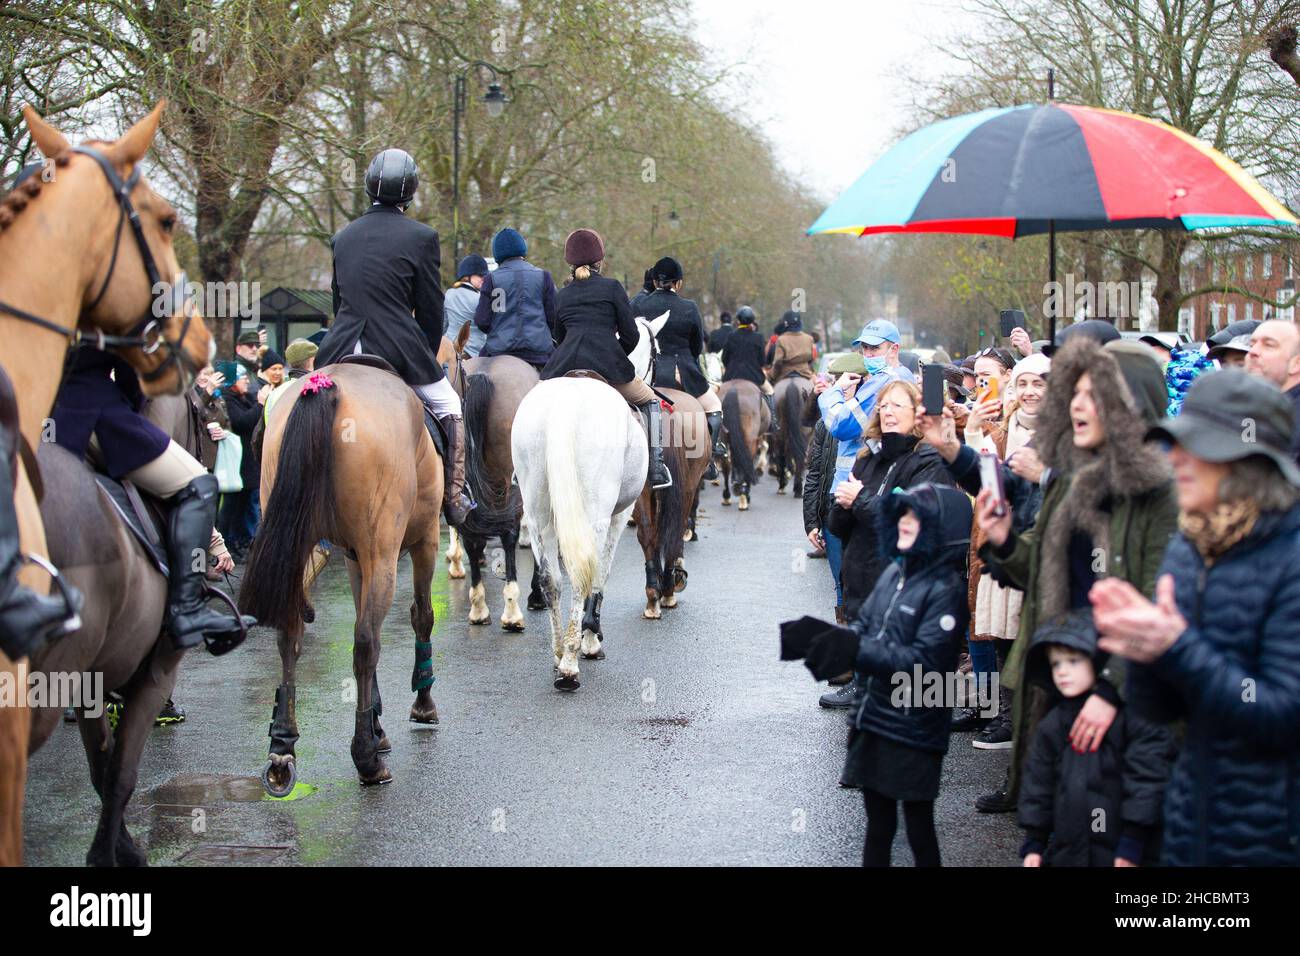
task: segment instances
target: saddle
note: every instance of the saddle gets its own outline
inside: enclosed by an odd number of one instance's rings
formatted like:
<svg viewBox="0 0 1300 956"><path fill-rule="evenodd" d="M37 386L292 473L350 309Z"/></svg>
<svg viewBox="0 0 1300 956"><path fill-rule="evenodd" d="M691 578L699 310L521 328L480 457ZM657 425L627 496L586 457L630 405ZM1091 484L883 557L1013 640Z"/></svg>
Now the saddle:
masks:
<svg viewBox="0 0 1300 956"><path fill-rule="evenodd" d="M575 369L565 373L562 377L569 378L590 379L610 386L609 381L602 375L594 370L584 369ZM667 407L667 411L671 412L675 404L651 385L651 390ZM639 408L628 401L629 408L639 414Z"/></svg>
<svg viewBox="0 0 1300 956"><path fill-rule="evenodd" d="M167 526L163 506L156 498L144 495L129 481L112 479L91 462L95 479L101 491L110 502L121 519L142 547L156 569L165 577L169 577L164 535Z"/></svg>
<svg viewBox="0 0 1300 956"><path fill-rule="evenodd" d="M357 364L382 370L401 378L393 365L381 356L367 353L345 355L335 364ZM422 403L425 425L441 459L445 460L447 455L448 441L441 424Z"/></svg>

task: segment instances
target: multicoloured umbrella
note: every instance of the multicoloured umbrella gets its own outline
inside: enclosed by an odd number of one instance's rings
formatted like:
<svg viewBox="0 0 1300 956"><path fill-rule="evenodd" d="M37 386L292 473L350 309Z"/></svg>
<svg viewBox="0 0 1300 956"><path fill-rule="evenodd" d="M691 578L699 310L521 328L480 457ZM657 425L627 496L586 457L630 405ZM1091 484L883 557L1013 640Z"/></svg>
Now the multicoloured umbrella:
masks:
<svg viewBox="0 0 1300 956"><path fill-rule="evenodd" d="M1201 229L1215 227L1298 225L1297 219L1240 166L1204 142L1158 121L1120 111L1055 103L991 109L942 121L909 135L879 159L823 213L807 234L970 233L1012 238L1049 232L1118 228Z"/></svg>

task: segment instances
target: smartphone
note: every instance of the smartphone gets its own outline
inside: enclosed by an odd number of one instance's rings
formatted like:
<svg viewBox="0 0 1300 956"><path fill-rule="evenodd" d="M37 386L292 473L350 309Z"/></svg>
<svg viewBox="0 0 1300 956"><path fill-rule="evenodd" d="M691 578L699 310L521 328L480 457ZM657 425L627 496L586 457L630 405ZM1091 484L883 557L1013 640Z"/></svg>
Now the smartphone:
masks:
<svg viewBox="0 0 1300 956"><path fill-rule="evenodd" d="M982 487L993 492L995 503L994 516L1002 517L1007 514L1007 502L1002 473L1001 464L996 455L988 451L981 451L980 456L980 471Z"/></svg>
<svg viewBox="0 0 1300 956"><path fill-rule="evenodd" d="M1026 328L1026 321L1024 311L1017 309L1000 310L999 316L1000 322L1000 337L1009 338L1016 327Z"/></svg>
<svg viewBox="0 0 1300 956"><path fill-rule="evenodd" d="M942 415L944 407L944 391L945 381L943 367L937 364L929 364L922 367L922 381L923 403L926 414L933 415Z"/></svg>
<svg viewBox="0 0 1300 956"><path fill-rule="evenodd" d="M983 388L978 389L976 395L976 404L979 404L1000 398L1000 380L995 377L990 377Z"/></svg>

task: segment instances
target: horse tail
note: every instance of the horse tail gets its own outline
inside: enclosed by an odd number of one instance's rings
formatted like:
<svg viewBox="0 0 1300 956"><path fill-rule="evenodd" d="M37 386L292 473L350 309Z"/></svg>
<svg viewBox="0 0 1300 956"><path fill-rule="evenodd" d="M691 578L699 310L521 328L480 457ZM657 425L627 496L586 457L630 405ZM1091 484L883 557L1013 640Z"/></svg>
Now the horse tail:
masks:
<svg viewBox="0 0 1300 956"><path fill-rule="evenodd" d="M791 471L797 471L804 461L806 453L806 439L801 422L801 417L804 401L804 394L799 387L799 381L795 379L788 379L781 407L781 416L780 429L784 436L787 455L787 464Z"/></svg>
<svg viewBox="0 0 1300 956"><path fill-rule="evenodd" d="M546 474L551 503L552 516L562 558L576 595L586 598L590 595L597 569L597 560L595 536L584 506L585 496L581 487L577 468L578 442L578 407L556 409L551 416L546 445Z"/></svg>
<svg viewBox="0 0 1300 956"><path fill-rule="evenodd" d="M684 479L686 470L684 466L684 450L679 447L664 447L665 464L672 478L672 486L653 491L656 501L656 530L657 548L665 574L670 574L674 564L684 553L684 533L686 525L684 507L685 494Z"/></svg>
<svg viewBox="0 0 1300 956"><path fill-rule="evenodd" d="M490 410L496 388L488 374L476 373L469 376L465 384L463 411L467 440L466 459L466 480L477 503L466 522L465 531L485 538L511 531L514 520L514 511L510 507L510 487L508 482L504 489L494 485L485 458Z"/></svg>
<svg viewBox="0 0 1300 956"><path fill-rule="evenodd" d="M285 632L299 626L303 620L307 602L303 586L305 569L315 544L330 533L335 512L333 431L339 397L337 385L314 393L301 392L284 427L273 488L244 570L239 598L240 610L256 617L261 624Z"/></svg>
<svg viewBox="0 0 1300 956"><path fill-rule="evenodd" d="M732 466L743 481L748 484L755 484L758 479L752 455L744 431L739 389L733 388L723 396L723 425L727 432L728 444Z"/></svg>

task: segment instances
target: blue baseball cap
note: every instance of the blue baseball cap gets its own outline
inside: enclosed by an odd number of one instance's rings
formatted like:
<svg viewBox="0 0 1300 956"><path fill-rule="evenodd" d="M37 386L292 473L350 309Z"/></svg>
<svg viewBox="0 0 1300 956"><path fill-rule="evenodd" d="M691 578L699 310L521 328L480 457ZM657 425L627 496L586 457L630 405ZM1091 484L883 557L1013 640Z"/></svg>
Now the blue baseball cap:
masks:
<svg viewBox="0 0 1300 956"><path fill-rule="evenodd" d="M873 346L886 342L901 344L901 336L896 326L887 320L877 319L864 326L858 337L851 344L855 346L863 344Z"/></svg>

